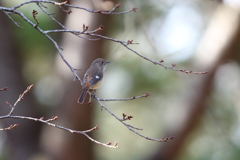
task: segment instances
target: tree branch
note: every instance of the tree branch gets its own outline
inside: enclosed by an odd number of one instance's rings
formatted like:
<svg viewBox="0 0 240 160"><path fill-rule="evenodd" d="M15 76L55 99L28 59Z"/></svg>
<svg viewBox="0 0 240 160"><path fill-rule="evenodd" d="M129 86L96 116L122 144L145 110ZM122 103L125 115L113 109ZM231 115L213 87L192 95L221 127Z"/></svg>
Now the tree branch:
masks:
<svg viewBox="0 0 240 160"><path fill-rule="evenodd" d="M160 65L166 69L170 69L176 71L187 73L196 74L205 74L208 72L206 71L202 71L200 72L183 69L179 69L175 68L176 64L172 64L171 66L164 65L162 60L160 61L156 61L144 56L136 51L129 47L130 44L137 44L139 43L132 43L133 41L134 40L123 41L104 36L97 34L94 33L97 31L87 32L83 30L84 31L75 31L67 29L67 28L54 18L52 16L53 13L49 13L42 8L43 5L45 9L46 7L41 3L47 3L62 7L66 7L84 10L92 13L109 14L125 14L133 11L135 12L137 8L133 8L127 11L123 12L112 12L114 11L121 6L120 3L116 4L109 12L106 12L98 10L87 9L82 7L76 6L69 4L68 5L69 1L67 1L60 3L54 1L42 0L29 0L31 1L24 2L11 8L0 7L0 10L2 10L5 12L11 12L19 15L20 16L27 22L48 38L54 44L60 55L63 60L68 66L80 82L82 83L81 79L77 76L73 69L68 63L63 56L61 52L59 52L59 47L53 39L49 36L47 35L50 33L69 32L80 38L86 39L89 40L100 40L98 39L89 39L85 37L79 36L81 34L100 38L108 40L119 43L132 52L144 59L156 65ZM59 24L63 29L61 30L48 30L44 31L37 27L38 25L38 21L34 18L37 22L36 25L32 22L21 12L16 11L16 10L24 5L26 5L30 3L36 3L41 10L46 14L55 22ZM14 20L13 22L16 24Z"/></svg>
<svg viewBox="0 0 240 160"><path fill-rule="evenodd" d="M124 119L125 116L124 115L126 114L123 114L123 118L123 119L122 119L117 116L111 111L102 103L100 98L99 98L94 95L94 97L98 102L101 106L103 108L108 112L120 122L126 127L127 127L127 129L141 137L142 137L148 140L160 142L165 142L170 140L174 138L173 136L171 137L159 139L156 139L145 136L136 131L137 130L143 130L142 128L138 128L128 124L124 122L126 119ZM139 96L139 98L145 97L147 96ZM131 116L131 117L127 119L130 120L130 119L134 117ZM127 100L129 100L128 97Z"/></svg>
<svg viewBox="0 0 240 160"><path fill-rule="evenodd" d="M21 119L30 120L38 122L44 123L53 127L74 133L81 134L85 136L92 141L100 145L111 148L118 148L117 143L115 143L112 145L110 144L109 146L109 142L107 143L103 143L96 140L90 137L87 133L92 131L98 129L98 126L96 126L88 130L84 131L79 131L67 128L64 127L50 122L57 120L58 116L54 116L50 119L46 120L44 120L44 117L38 118L28 117L24 116L20 116L12 115L15 108L20 101L22 101L25 94L30 91L33 86L34 85L29 85L26 90L21 94L20 95L16 102L15 102L13 106L9 103L7 101L7 103L11 108L10 112L6 115L4 116L0 116L0 119L5 119L9 118L16 119ZM5 128L1 128L0 131L9 130L10 130L18 126L18 124L13 124L15 125L10 125L9 127Z"/></svg>

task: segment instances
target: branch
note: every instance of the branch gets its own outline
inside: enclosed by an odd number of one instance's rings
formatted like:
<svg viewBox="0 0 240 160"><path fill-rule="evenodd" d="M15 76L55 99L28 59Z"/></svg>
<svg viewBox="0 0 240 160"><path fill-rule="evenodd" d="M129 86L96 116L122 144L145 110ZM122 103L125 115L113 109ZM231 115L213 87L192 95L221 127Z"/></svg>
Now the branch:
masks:
<svg viewBox="0 0 240 160"><path fill-rule="evenodd" d="M129 47L129 44L137 44L135 43L131 43L134 41L132 40L128 40L127 42L125 41L118 40L104 36L96 34L88 33L87 33L88 35L101 38L112 41L116 42L121 44L126 48L140 57L156 65L159 65L165 68L165 69L169 69L182 72L189 74L187 73L196 74L205 74L209 72L207 71L202 71L200 72L187 70L183 69L179 69L175 68L176 64L172 64L172 66L168 66L163 64L164 61L163 60L157 61L155 61L151 59L146 57Z"/></svg>
<svg viewBox="0 0 240 160"><path fill-rule="evenodd" d="M21 27L19 22L16 22L9 14L11 13L5 12L4 12L8 17L11 21L12 19L12 21L17 27L22 28L24 27Z"/></svg>
<svg viewBox="0 0 240 160"><path fill-rule="evenodd" d="M118 146L116 145L108 145L107 143L103 143L96 140L92 138L87 134L86 133L97 129L94 126L92 129L85 131L81 131L73 130L68 128L62 127L62 126L51 123L47 120L44 120L40 118L27 117L23 116L5 115L7 116L0 116L0 119L12 118L15 119L22 119L35 121L47 124L53 127L74 133L81 134L85 136L92 141L100 145L110 148L118 148ZM3 129L1 130L5 130L7 129ZM10 128L12 126L11 124Z"/></svg>
<svg viewBox="0 0 240 160"><path fill-rule="evenodd" d="M13 106L8 102L6 100L6 104L10 106L11 108L11 109L8 115L10 116L13 112L18 103L23 100L24 95L28 92L30 91L33 86L33 84L29 86L28 86L26 90L21 94L20 94L18 99L17 100L14 104Z"/></svg>
<svg viewBox="0 0 240 160"><path fill-rule="evenodd" d="M121 12L112 12L114 11L121 6L118 2L109 12L105 12L98 10L87 9L82 7L72 5L68 4L69 2L70 1L65 1L61 3L55 2L56 1L40 0L29 0L31 1L24 2L11 8L0 7L0 10L3 10L7 15L7 11L12 13L17 14L20 16L27 22L48 38L54 44L60 55L62 59L81 83L83 85L81 80L74 71L74 69L65 59L60 50L62 49L58 46L58 44L47 34L51 33L68 32L69 32L80 38L81 38L94 41L99 39L89 39L85 37L80 36L80 34L96 37L100 38L100 39L104 39L119 43L132 52L144 59L156 65L159 65L165 68L165 69L169 69L181 72L195 74L205 74L208 72L206 71L202 71L200 72L183 69L179 69L175 68L176 64L173 64L170 66L163 64L163 60L159 61L153 60L147 57L146 57L129 47L130 44L137 44L139 43L132 43L133 41L134 40L123 41L111 38L97 34L94 34L99 30L89 31L87 32L86 30L80 31L76 31L67 29L67 28L54 18L52 16L53 13L48 13L45 9L44 11L43 7L46 8L42 3L47 3L52 4L58 6L60 6L62 10L68 13L70 12L65 10L61 7L66 7L84 10L92 13L109 14L125 14L133 11L135 12L137 8L133 8L127 11ZM63 29L61 30L48 30L44 31L39 28L38 25L39 24L35 16L34 18L37 23L36 25L32 22L21 12L16 11L16 10L24 5L26 5L30 3L36 3L41 10L46 14L55 22L60 25ZM16 24L15 20L13 22Z"/></svg>
<svg viewBox="0 0 240 160"><path fill-rule="evenodd" d="M174 138L173 136L171 137L159 139L156 139L145 136L136 131L137 130L143 130L143 129L135 127L124 122L128 119L129 121L132 117L133 119L133 116L127 116L127 118L125 114L123 114L123 119L122 119L117 116L111 111L102 103L100 98L99 98L94 95L93 97L96 99L101 106L101 108L103 108L108 112L120 122L126 127L127 127L127 129L141 137L146 139L148 140L160 142L166 142L173 139ZM145 92L144 96L146 94ZM141 97L140 95L139 97ZM142 97L144 97L143 95Z"/></svg>
<svg viewBox="0 0 240 160"><path fill-rule="evenodd" d="M112 101L126 101L133 100L141 98L150 96L150 93L148 92L144 93L143 95L139 96L135 96L128 98L114 99L106 99L98 98L99 101L109 101L107 102Z"/></svg>
<svg viewBox="0 0 240 160"><path fill-rule="evenodd" d="M21 94L13 106L8 102L7 103L11 108L10 113L4 116L0 116L0 119L5 119L9 118L16 119L22 119L35 121L47 124L53 127L74 133L81 134L85 136L92 141L100 145L110 148L118 148L118 143L116 142L112 144L111 142L111 145L108 141L108 143L103 143L96 140L90 137L87 133L98 129L98 125L88 130L84 131L79 131L67 128L64 127L50 122L57 120L58 118L58 116L52 116L52 118L45 120L44 121L44 117L38 118L28 117L24 116L20 116L12 115L13 112L15 108L18 103L18 102L22 101L25 94L30 91L33 86L34 85L29 85L26 90ZM10 130L17 127L19 125L17 124L13 124L6 128L1 128L0 131Z"/></svg>

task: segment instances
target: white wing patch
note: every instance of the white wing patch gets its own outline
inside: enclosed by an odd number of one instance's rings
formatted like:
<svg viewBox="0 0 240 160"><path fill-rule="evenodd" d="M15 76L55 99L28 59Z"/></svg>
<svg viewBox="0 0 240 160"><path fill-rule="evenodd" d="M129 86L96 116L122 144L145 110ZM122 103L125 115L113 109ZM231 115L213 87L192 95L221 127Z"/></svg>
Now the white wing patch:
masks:
<svg viewBox="0 0 240 160"><path fill-rule="evenodd" d="M96 79L99 79L101 77L97 76L96 75Z"/></svg>

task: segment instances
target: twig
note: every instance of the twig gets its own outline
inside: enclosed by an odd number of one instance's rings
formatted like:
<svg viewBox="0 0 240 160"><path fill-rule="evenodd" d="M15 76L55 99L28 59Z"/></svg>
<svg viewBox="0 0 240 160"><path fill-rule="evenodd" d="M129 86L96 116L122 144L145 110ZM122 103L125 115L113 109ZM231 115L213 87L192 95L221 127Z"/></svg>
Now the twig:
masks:
<svg viewBox="0 0 240 160"><path fill-rule="evenodd" d="M112 112L102 103L98 97L94 96L94 97L98 102L101 106L103 108L108 112L119 121L124 125L128 128L126 129L128 129L134 133L148 140L160 142L165 142L174 138L173 136L171 137L159 139L156 139L145 136L136 131L137 130L143 130L143 129L132 126L124 122L125 121L117 116Z"/></svg>
<svg viewBox="0 0 240 160"><path fill-rule="evenodd" d="M139 96L135 96L128 98L113 99L106 99L98 98L99 101L108 101L106 102L115 101L125 101L137 99L146 97L150 96L150 93L148 92L144 93L143 95Z"/></svg>
<svg viewBox="0 0 240 160"><path fill-rule="evenodd" d="M115 9L120 7L121 6L120 2L116 4L115 7L114 7L108 12L111 13L115 10Z"/></svg>
<svg viewBox="0 0 240 160"><path fill-rule="evenodd" d="M53 127L74 133L81 134L85 136L89 139L95 143L96 143L103 146L110 148L118 148L118 146L117 145L113 146L115 145L108 145L107 143L103 143L96 140L90 137L90 136L86 133L91 131L95 129L91 129L86 131L80 131L74 130L67 128L61 126L56 124L50 123L49 121L41 119L42 118L36 118L23 116L19 116L9 115L9 114L5 116L0 116L0 119L5 119L9 118L18 119L22 119L35 121L47 124ZM12 127L16 127L16 124L15 125L15 126L14 125L9 126L11 127L12 126ZM3 129L1 130L5 130L7 129ZM94 128L97 126L93 127Z"/></svg>
<svg viewBox="0 0 240 160"><path fill-rule="evenodd" d="M187 73L196 74L205 74L209 72L207 71L203 71L199 72L186 70L185 69L181 69L173 68L177 65L175 64L171 65L173 66L168 66L163 64L162 60L160 61L155 61L151 59L146 57L134 50L127 45L131 44L135 44L131 42L133 41L131 40L126 41L128 42L118 40L104 36L96 34L88 33L87 33L88 35L97 37L105 39L116 42L121 44L126 48L142 58L150 62L151 62L156 65L159 65L165 68L165 69L169 69L182 72L189 74Z"/></svg>
<svg viewBox="0 0 240 160"><path fill-rule="evenodd" d="M39 13L35 10L33 10L32 13L34 20L36 21L35 28L38 27L39 23L38 18L37 20L36 15Z"/></svg>
<svg viewBox="0 0 240 160"><path fill-rule="evenodd" d="M14 104L13 107L10 103L6 102L11 108L11 109L8 115L10 116L13 112L18 103L18 102L22 101L25 94L30 91L33 86L33 84L29 86L28 86L26 90L21 94L20 94L18 99L17 100Z"/></svg>
<svg viewBox="0 0 240 160"><path fill-rule="evenodd" d="M9 14L8 12L4 12L9 18L9 19L13 20L12 21L17 27L22 28L24 27L21 27L19 22L17 22L14 20L13 19Z"/></svg>
<svg viewBox="0 0 240 160"><path fill-rule="evenodd" d="M12 125L8 126L10 127L4 128L0 128L0 131L4 131L13 129L17 127L18 125L19 124L14 124Z"/></svg>

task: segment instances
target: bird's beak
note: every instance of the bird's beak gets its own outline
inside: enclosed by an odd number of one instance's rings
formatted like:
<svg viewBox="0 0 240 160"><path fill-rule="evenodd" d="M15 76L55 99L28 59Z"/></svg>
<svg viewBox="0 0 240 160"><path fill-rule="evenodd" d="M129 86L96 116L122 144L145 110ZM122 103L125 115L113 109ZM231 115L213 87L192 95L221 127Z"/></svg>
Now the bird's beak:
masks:
<svg viewBox="0 0 240 160"><path fill-rule="evenodd" d="M110 61L107 61L106 64L110 63Z"/></svg>

